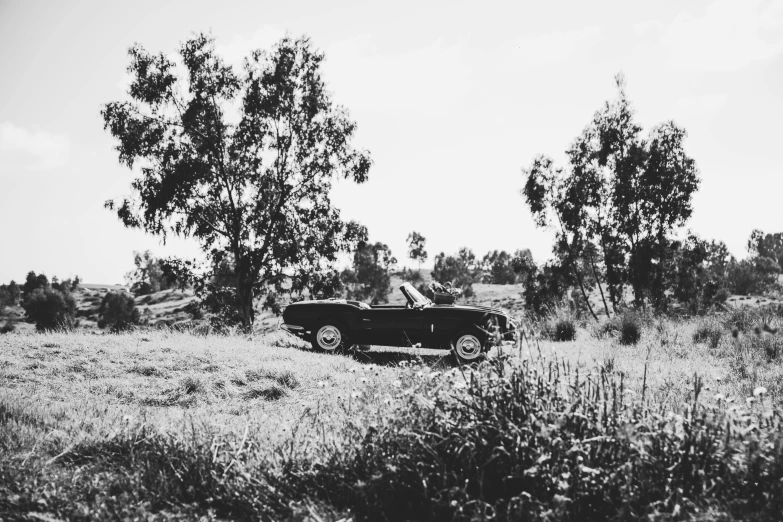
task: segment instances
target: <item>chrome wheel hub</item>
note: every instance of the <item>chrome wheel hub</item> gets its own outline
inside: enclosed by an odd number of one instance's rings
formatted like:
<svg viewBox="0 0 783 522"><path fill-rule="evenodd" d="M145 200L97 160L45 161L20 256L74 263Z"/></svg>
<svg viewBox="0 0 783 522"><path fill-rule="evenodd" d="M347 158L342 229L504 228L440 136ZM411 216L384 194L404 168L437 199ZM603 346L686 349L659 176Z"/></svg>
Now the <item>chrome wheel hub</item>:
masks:
<svg viewBox="0 0 783 522"><path fill-rule="evenodd" d="M330 325L322 326L317 333L317 342L320 347L325 350L334 350L340 346L342 339L339 329Z"/></svg>
<svg viewBox="0 0 783 522"><path fill-rule="evenodd" d="M480 356L481 352L481 344L478 338L473 335L468 334L460 337L457 342L456 347L457 354L463 359L468 360L474 359Z"/></svg>

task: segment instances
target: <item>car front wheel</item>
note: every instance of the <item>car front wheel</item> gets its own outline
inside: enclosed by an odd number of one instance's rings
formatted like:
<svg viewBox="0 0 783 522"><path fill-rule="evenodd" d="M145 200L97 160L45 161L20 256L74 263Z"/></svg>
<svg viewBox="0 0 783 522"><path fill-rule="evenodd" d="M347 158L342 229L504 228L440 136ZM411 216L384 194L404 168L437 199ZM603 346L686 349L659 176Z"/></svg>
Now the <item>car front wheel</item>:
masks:
<svg viewBox="0 0 783 522"><path fill-rule="evenodd" d="M343 332L337 325L328 323L322 325L315 330L312 335L311 344L314 349L327 352L335 352L342 348L345 344L346 340Z"/></svg>
<svg viewBox="0 0 783 522"><path fill-rule="evenodd" d="M470 330L459 334L454 342L454 350L457 357L462 363L467 363L475 361L482 356L484 343L483 338L480 332L474 330Z"/></svg>

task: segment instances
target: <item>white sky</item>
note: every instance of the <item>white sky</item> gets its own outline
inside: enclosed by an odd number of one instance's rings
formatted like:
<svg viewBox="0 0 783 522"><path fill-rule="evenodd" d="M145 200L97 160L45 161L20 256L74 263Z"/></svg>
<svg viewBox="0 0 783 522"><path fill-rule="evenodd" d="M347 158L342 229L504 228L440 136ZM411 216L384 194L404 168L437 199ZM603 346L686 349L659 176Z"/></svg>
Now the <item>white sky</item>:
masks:
<svg viewBox="0 0 783 522"><path fill-rule="evenodd" d="M689 227L704 238L724 239L733 253L742 258L752 228L783 232L783 0L615 2L257 2L49 2L0 0L0 282L23 279L29 269L66 278L77 274L90 283L119 283L132 266L132 251L150 249L157 255L196 256L197 249L186 241L171 241L164 247L157 238L124 228L102 202L130 193L131 173L119 166L111 137L102 128L100 104L122 99L128 46L138 41L151 51L173 52L193 31L212 31L225 58L237 62L253 48L268 47L284 33L309 35L327 55L324 76L337 101L348 108L359 127L355 144L371 151L374 161L367 184L337 183L332 199L346 218L359 220L369 228L371 240L386 242L399 260L405 261L407 233L415 229L425 236L430 257L469 245L479 256L491 249L530 248L539 261L550 255L551 233L536 229L519 193L523 181L520 171L539 152L562 160L562 153L604 101L614 96L613 75L622 70L640 123L646 128L670 118L688 130L687 149L700 169L702 182Z"/></svg>

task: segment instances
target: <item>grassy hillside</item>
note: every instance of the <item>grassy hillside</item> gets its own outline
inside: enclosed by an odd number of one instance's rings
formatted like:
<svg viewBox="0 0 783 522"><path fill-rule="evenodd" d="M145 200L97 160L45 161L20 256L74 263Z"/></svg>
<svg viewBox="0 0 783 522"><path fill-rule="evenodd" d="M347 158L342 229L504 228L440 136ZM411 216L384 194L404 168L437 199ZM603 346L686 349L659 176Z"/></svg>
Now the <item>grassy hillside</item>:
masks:
<svg viewBox="0 0 783 522"><path fill-rule="evenodd" d="M186 305L195 299L191 291L168 290L145 296L140 296L135 299L138 308L143 318L148 320L151 325L164 320L168 324L191 319L191 315L185 310ZM109 291L127 291L127 287L115 285L81 284L73 294L77 308L76 316L80 327L88 329L97 329L98 309L103 298ZM35 325L24 322L24 311L20 306L8 308L0 313L0 323L5 324L12 323L19 332L31 332L35 330Z"/></svg>
<svg viewBox="0 0 783 522"><path fill-rule="evenodd" d="M314 353L303 343L281 332L260 336L205 336L161 330L97 337L87 333L0 336L0 517L11 519L35 515L57 519L114 519L147 517L318 520L398 518L460 519L476 516L477 498L507 510L510 492L528 491L528 502L514 508L544 518L590 519L581 509L617 516L625 509L657 519L678 516L732 519L755 513L764 520L777 505L783 469L783 443L778 435L781 416L783 336L730 335L731 316L694 322L646 322L638 346L623 346L613 337L594 338L589 323L572 342L555 343L539 337L518 347L491 351L489 363L473 370L457 367L448 352L405 349L330 355ZM497 470L517 481L477 490L477 468L490 483ZM719 331L715 345L692 340L698 328ZM702 451L702 460L688 461L689 451ZM606 495L591 496L590 480ZM756 483L756 491L741 485Z"/></svg>

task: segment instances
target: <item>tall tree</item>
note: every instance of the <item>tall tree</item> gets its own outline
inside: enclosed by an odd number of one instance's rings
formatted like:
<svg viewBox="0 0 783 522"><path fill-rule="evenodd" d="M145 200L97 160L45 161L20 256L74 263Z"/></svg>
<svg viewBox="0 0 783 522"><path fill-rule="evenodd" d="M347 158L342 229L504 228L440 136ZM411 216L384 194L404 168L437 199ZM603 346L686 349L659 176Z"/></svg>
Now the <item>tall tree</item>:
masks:
<svg viewBox="0 0 783 522"><path fill-rule="evenodd" d="M421 269L421 264L427 260L428 254L425 249L426 245L426 238L422 235L415 231L413 231L407 236L409 258L418 262L419 270Z"/></svg>
<svg viewBox="0 0 783 522"><path fill-rule="evenodd" d="M590 303L584 281L583 273L580 269L579 262L586 244L585 237L585 218L582 201L572 199L574 194L573 185L578 178L569 175L563 169L555 168L552 159L538 155L529 169L522 170L527 179L522 192L532 212L537 225L542 227L554 226L556 231L556 239L553 251L561 260L562 266L570 269L592 316L597 320L597 316Z"/></svg>
<svg viewBox="0 0 783 522"><path fill-rule="evenodd" d="M134 252L134 264L136 268L132 271L126 274L125 278L130 287L131 292L137 295L145 295L176 287L177 282L176 278L167 272L165 262L161 259L155 258L149 250L142 252Z"/></svg>
<svg viewBox="0 0 783 522"><path fill-rule="evenodd" d="M220 265L221 260L231 255L235 272L234 304L245 329L254 323L254 301L272 287L281 288L299 274L313 272L336 261L338 252L350 250L363 238L364 227L344 222L330 200L332 181L340 176L361 184L366 180L372 160L366 151L355 150L351 144L356 127L342 107L335 105L321 78L321 64L325 56L313 47L308 38L284 38L269 52L254 50L246 59L241 74L217 57L212 37L202 34L185 41L179 49L181 65L162 53L153 55L137 44L129 50L133 79L128 92L131 100L107 103L102 110L105 127L118 142L119 161L139 174L132 184L134 195L121 201L107 202L126 226L141 228L152 234L196 237L208 259L205 270Z"/></svg>
<svg viewBox="0 0 783 522"><path fill-rule="evenodd" d="M433 280L442 283L451 282L454 287L462 290L462 295L466 297L470 297L474 295L472 285L479 273L480 267L473 252L468 247L462 247L455 256L447 255L442 252L435 257L432 273Z"/></svg>
<svg viewBox="0 0 783 522"><path fill-rule="evenodd" d="M388 296L390 289L390 272L397 262L391 251L387 245L379 242L375 244L360 242L354 254L353 263L353 270L347 270L342 273L342 281L348 286L347 296L349 299L370 300L372 304L376 304L388 302Z"/></svg>
<svg viewBox="0 0 783 522"><path fill-rule="evenodd" d="M763 257L774 259L783 271L783 233L766 234L760 230L757 229L752 232L748 242L748 249L751 254Z"/></svg>
<svg viewBox="0 0 783 522"><path fill-rule="evenodd" d="M503 251L494 250L487 253L483 258L481 264L481 268L484 273L482 281L493 284L514 284L522 280L524 273L529 266L532 259L529 249L524 250L517 250L513 255Z"/></svg>
<svg viewBox="0 0 783 522"><path fill-rule="evenodd" d="M699 184L695 162L684 151L685 131L672 122L666 122L653 128L645 139L642 135L642 129L634 120L634 112L626 96L624 79L617 76L618 99L606 103L567 151L569 166L567 170L555 168L551 159L541 156L537 157L530 168L523 171L526 177L523 194L540 226L554 225L560 233L557 242L562 242L573 259L583 256L593 257L587 245L592 244L601 252L610 299L616 312L626 283L631 286L637 303L643 304L646 297L657 309L665 306L665 272L671 268L670 247L674 231L683 226L692 213L692 196ZM598 267L591 262L602 294Z"/></svg>
<svg viewBox="0 0 783 522"><path fill-rule="evenodd" d="M35 290L40 288L45 289L49 287L49 280L45 274L37 274L33 271L31 271L27 274L25 282L22 287L22 297L27 298Z"/></svg>
<svg viewBox="0 0 783 522"><path fill-rule="evenodd" d="M21 296L21 290L14 280L13 280L7 285L0 285L0 310L6 306L16 306Z"/></svg>

